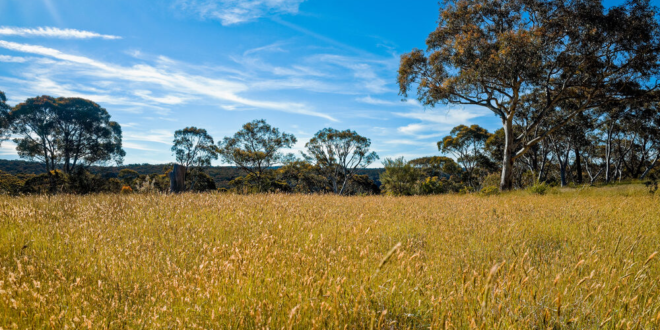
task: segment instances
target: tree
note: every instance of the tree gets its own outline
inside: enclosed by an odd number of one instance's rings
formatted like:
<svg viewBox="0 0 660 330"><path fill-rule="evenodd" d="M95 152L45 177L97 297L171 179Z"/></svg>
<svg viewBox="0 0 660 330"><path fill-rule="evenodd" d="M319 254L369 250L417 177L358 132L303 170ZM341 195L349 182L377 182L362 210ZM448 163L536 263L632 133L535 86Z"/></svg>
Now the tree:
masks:
<svg viewBox="0 0 660 330"><path fill-rule="evenodd" d="M464 125L459 125L451 130L450 135L444 137L442 141L438 142L438 148L442 153L454 155L465 171L467 184L473 185L473 173L478 164L486 142L491 134L485 129L477 125L473 125L469 127Z"/></svg>
<svg viewBox="0 0 660 330"><path fill-rule="evenodd" d="M11 107L6 104L6 97L4 92L0 91L0 146L8 137L10 127L9 122L9 114Z"/></svg>
<svg viewBox="0 0 660 330"><path fill-rule="evenodd" d="M651 87L659 70L660 36L656 9L646 0L630 0L626 4L605 10L601 1L545 0L448 0L442 8L438 28L427 38L428 51L416 49L402 56L398 77L401 95L407 96L413 85L417 86L418 99L427 106L434 106L439 103L482 106L492 111L502 121L505 137L500 188L509 191L513 184L513 167L515 160L580 113L629 96L627 92L635 87ZM514 136L514 120L526 95L537 95L540 101L531 111L519 135ZM549 114L558 119L555 125L541 128L541 124ZM567 101L575 105L570 111L559 106Z"/></svg>
<svg viewBox="0 0 660 330"><path fill-rule="evenodd" d="M266 174L269 169L274 166L281 163L285 156L280 149L292 147L297 141L296 136L289 134L280 132L279 129L270 126L264 119L253 121L244 125L233 137L226 137L218 143L219 153L222 157L224 161L235 165L252 176L257 183L259 191L264 191L267 181Z"/></svg>
<svg viewBox="0 0 660 330"><path fill-rule="evenodd" d="M190 189L195 189L196 178L207 179L198 172L203 171L203 168L211 165L212 160L218 159L218 152L213 139L205 129L194 127L188 127L181 130L175 130L173 144L171 151L175 156L177 162L183 167L185 183L186 172L192 172L192 180L190 180Z"/></svg>
<svg viewBox="0 0 660 330"><path fill-rule="evenodd" d="M85 168L95 164L110 161L121 164L125 155L122 145L122 132L119 124L110 120L110 116L107 111L92 101L76 98L55 98L48 96L43 96L28 99L14 108L9 114L11 132L20 136L13 140L17 145L17 150L20 157L30 159L36 159L45 163L48 175L60 166L65 174L70 174L78 167Z"/></svg>
<svg viewBox="0 0 660 330"><path fill-rule="evenodd" d="M371 140L361 136L355 132L350 130L341 131L331 128L326 128L314 134L316 135L306 144L307 154L304 154L307 159L315 163L329 179L332 185L333 192L340 195L343 194L347 184L359 169L364 168L371 164L379 158L375 152L370 152Z"/></svg>
<svg viewBox="0 0 660 330"><path fill-rule="evenodd" d="M119 124L110 120L110 116L106 109L91 101L79 98L57 98L55 102L55 129L57 133L57 148L61 156L63 173L70 174L79 166L86 168L92 165L109 161L113 161L117 164L121 164L125 155L122 145L122 131Z"/></svg>
<svg viewBox="0 0 660 330"><path fill-rule="evenodd" d="M193 127L189 127L175 131L173 145L171 150L176 157L176 161L181 165L187 168L198 167L203 167L210 166L212 160L218 159L218 155L213 138L209 135L205 129Z"/></svg>

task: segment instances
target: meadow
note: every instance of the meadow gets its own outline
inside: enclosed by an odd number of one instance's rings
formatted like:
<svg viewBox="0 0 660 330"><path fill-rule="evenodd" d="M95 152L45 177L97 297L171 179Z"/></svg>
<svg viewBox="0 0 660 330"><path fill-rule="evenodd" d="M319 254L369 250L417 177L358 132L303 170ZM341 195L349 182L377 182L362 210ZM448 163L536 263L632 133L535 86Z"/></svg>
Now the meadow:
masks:
<svg viewBox="0 0 660 330"><path fill-rule="evenodd" d="M296 195L233 195L229 194L127 195L0 197L0 329L52 328L115 329L456 329L538 329L557 328L580 329L659 329L660 325L660 197L652 197L641 185L592 189L571 189L542 196L519 192L494 196L450 195L427 197L351 197Z"/></svg>

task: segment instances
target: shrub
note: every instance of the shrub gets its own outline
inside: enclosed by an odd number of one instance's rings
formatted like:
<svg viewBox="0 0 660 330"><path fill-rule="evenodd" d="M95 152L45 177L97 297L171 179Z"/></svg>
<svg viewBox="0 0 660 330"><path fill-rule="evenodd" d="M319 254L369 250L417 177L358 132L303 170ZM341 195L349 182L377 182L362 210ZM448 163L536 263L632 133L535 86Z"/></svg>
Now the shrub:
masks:
<svg viewBox="0 0 660 330"><path fill-rule="evenodd" d="M482 188L480 192L481 195L486 196L498 195L500 192L499 188L496 186L487 186L483 188Z"/></svg>
<svg viewBox="0 0 660 330"><path fill-rule="evenodd" d="M464 186L457 192L460 194L466 194L474 192L474 188L473 188L469 186Z"/></svg>
<svg viewBox="0 0 660 330"><path fill-rule="evenodd" d="M383 191L390 195L399 196L413 195L415 192L415 187L420 177L420 172L402 157L397 159L385 159L383 163L385 170L380 176Z"/></svg>
<svg viewBox="0 0 660 330"><path fill-rule="evenodd" d="M419 189L421 194L426 195L430 195L447 193L450 188L451 184L445 179L440 179L437 177L430 177L422 181Z"/></svg>
<svg viewBox="0 0 660 330"><path fill-rule="evenodd" d="M528 191L532 193L533 194L541 195L545 195L548 191L550 187L544 182L542 183L537 183L528 188Z"/></svg>

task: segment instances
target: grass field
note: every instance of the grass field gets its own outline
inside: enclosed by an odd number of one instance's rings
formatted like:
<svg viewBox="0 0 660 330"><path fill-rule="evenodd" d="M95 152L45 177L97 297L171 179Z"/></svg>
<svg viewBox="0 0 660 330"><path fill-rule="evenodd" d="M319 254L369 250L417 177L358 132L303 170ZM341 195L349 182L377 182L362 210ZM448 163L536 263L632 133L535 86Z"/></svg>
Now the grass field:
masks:
<svg viewBox="0 0 660 330"><path fill-rule="evenodd" d="M493 328L660 329L660 242L660 198L651 196L640 186L620 187L564 191L542 197L519 193L488 197L457 195L406 198L273 195L242 196L217 194L76 196L0 198L0 329L126 328L273 329L345 328L352 329Z"/></svg>

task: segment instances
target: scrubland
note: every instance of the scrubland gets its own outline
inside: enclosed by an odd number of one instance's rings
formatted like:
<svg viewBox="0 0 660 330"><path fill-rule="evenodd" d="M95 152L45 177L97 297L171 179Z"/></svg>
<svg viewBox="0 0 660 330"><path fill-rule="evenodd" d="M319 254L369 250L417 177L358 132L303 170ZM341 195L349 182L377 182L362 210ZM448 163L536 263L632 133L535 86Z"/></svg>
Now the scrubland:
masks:
<svg viewBox="0 0 660 330"><path fill-rule="evenodd" d="M243 195L215 194L58 196L50 197L0 197L0 329L66 328L117 329L327 329L331 328L366 329L544 329L551 328L588 329L660 329L660 225L660 198L649 195L642 187L626 186L610 188L568 190L542 196L520 192L496 196L458 195L401 198L286 195Z"/></svg>

